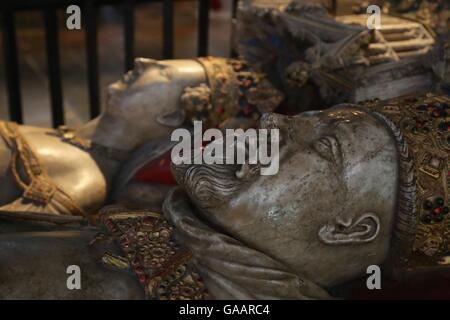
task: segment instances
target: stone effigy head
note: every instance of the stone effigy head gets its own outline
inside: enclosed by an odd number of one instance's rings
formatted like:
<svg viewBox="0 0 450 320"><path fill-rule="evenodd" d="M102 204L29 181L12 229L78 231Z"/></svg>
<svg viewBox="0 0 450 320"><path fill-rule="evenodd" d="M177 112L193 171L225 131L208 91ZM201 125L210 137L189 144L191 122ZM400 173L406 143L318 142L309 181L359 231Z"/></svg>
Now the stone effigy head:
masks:
<svg viewBox="0 0 450 320"><path fill-rule="evenodd" d="M133 137L133 135L148 134L144 139L158 139L168 135L174 127L180 126L186 120L180 104L179 98L185 88L206 81L205 72L201 65L194 60L164 60L160 61L142 58L137 58L133 69L124 75L122 79L111 84L108 89L106 109L102 117L107 117L111 124L108 132L113 135L118 131L118 140L122 134L127 141L142 141L142 137ZM128 130L125 135L121 130L124 122L133 124L133 130Z"/></svg>
<svg viewBox="0 0 450 320"><path fill-rule="evenodd" d="M445 115L450 106L445 98L427 97L423 100L402 98L388 103L368 103L364 105L340 105L325 111L308 112L292 117L275 114L267 114L261 118L260 128L278 128L280 133L279 173L271 176L262 176L255 170L244 169L247 165L184 165L172 166L176 177L195 206L197 216L214 228L282 263L287 270L310 280L322 287L329 288L364 275L368 266L389 263L390 267L400 265L414 266L442 264L444 254L448 249L450 230L448 226L447 172L446 147L435 143L437 138L450 144L440 134L447 134ZM415 121L426 124L428 130L416 129Z"/></svg>
<svg viewBox="0 0 450 320"><path fill-rule="evenodd" d="M280 170L276 175L262 176L256 171L247 170L251 176L235 174L243 169L230 165L194 165L175 168L177 180L182 184L204 217L241 241L268 254L321 285L328 286L347 280L355 274L363 272L368 265L381 263L385 258L388 250L395 209L398 167L395 142L386 127L368 113L349 106L342 106L325 111L306 113L293 117L267 113L261 120L260 128L280 129Z"/></svg>

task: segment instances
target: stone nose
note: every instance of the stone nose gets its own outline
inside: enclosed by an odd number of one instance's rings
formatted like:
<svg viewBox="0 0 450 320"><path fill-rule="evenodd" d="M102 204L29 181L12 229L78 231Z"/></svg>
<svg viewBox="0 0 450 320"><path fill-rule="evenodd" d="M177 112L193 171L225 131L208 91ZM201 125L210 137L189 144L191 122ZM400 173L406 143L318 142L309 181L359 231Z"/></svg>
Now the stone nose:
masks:
<svg viewBox="0 0 450 320"><path fill-rule="evenodd" d="M134 63L134 70L138 72L136 73L143 73L146 69L152 65L156 65L157 63L155 60L143 58L135 58Z"/></svg>

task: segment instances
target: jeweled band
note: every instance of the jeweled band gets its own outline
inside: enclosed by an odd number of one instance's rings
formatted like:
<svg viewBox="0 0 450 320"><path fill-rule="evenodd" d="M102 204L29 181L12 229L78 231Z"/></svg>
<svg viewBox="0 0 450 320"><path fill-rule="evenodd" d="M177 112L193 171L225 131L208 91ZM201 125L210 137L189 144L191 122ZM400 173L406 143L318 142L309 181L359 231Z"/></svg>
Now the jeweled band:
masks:
<svg viewBox="0 0 450 320"><path fill-rule="evenodd" d="M100 220L103 225L119 245L124 253L124 257L118 257L106 252L101 261L108 266L117 269L131 268L137 276L144 289L147 298L160 300L197 299L208 299L208 293L199 274L194 269L190 262L192 256L190 251L177 243L173 237L173 227L159 214L143 210L130 210L116 206L110 206L102 209L100 213Z"/></svg>
<svg viewBox="0 0 450 320"><path fill-rule="evenodd" d="M233 59L207 57L198 59L204 68L207 76L208 86L204 84L194 88L187 88L181 98L181 103L188 117L192 121L204 121L205 127L217 127L226 120L235 117L243 117L252 119L256 121L262 113L274 111L280 104L284 98L282 93L271 85L265 78L264 75L251 69L245 61Z"/></svg>
<svg viewBox="0 0 450 320"><path fill-rule="evenodd" d="M397 218L396 233L411 239L410 253L406 255L407 264L412 267L441 265L450 251L450 168L449 164L450 146L450 97L431 94L425 94L421 96L406 97L390 100L388 104L376 101L363 102L362 105L380 116L394 130L399 129L398 135L405 141L407 150L399 150L403 155L407 154L411 157L412 163L411 172L403 171L400 178L400 188L408 189L407 183L414 183L415 195L406 195L400 189L399 200L400 205ZM415 201L411 205L407 205L406 196ZM411 177L404 177L411 173ZM407 162L406 157L403 162Z"/></svg>

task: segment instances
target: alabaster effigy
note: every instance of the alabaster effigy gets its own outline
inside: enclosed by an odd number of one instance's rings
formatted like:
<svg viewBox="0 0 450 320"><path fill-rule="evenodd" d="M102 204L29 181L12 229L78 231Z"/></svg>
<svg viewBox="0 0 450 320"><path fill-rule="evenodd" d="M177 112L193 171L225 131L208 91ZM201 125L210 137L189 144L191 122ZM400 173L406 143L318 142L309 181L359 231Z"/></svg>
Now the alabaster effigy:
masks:
<svg viewBox="0 0 450 320"><path fill-rule="evenodd" d="M4 212L15 212L23 217L32 219L34 214L39 214L36 219L54 219L47 214L84 217L93 222L95 213L111 196L119 198L123 189L143 163L148 162L166 152L173 146L169 136L174 128L191 125L194 120L203 121L207 127L249 127L255 124L261 113L273 111L283 99L283 95L269 84L261 73L254 72L244 61L209 57L192 60L180 60L158 61L147 59L137 59L133 70L127 73L123 79L109 86L106 108L100 116L77 130L61 127L57 129L37 128L2 122L0 129L0 210ZM168 187L156 185L150 190L154 195L152 201L160 205Z"/></svg>
<svg viewBox="0 0 450 320"><path fill-rule="evenodd" d="M2 122L0 129L0 209L5 212L28 213L21 216L33 219L33 214L84 217L94 223L94 215L102 205L116 202L137 203L146 198L139 206L159 208L170 186L157 182L145 185L130 185L136 174L143 166L156 160L171 149L170 133L177 127L188 127L195 121L202 121L206 127L224 128L245 128L254 127L262 113L275 111L291 115L313 108L319 109L341 102L354 102L377 98L384 99L409 93L430 90L437 92L448 90L449 58L448 42L439 42L420 23L387 16L382 29L369 32L362 26L362 16L347 16L331 18L320 3L308 1L283 2L277 6L265 6L256 0L243 5L239 12L238 27L240 59L230 59L209 57L187 60L172 60L160 61L138 58L134 69L109 87L105 109L98 118L75 130L63 127L57 129L37 128ZM414 33L403 32L404 28L414 28Z"/></svg>
<svg viewBox="0 0 450 320"><path fill-rule="evenodd" d="M238 12L236 39L237 58L204 57L181 60L157 60L137 58L133 69L109 86L105 107L100 116L80 128L39 128L0 121L0 298L71 299L317 299L348 298L348 287L365 276L369 265L381 266L386 283L401 283L408 287L416 274L432 274L450 269L450 166L450 47L432 18L424 20L425 13L442 14L421 1L417 11L398 3L386 8L382 28L367 31L365 15L357 14L332 18L325 9L329 1L254 1L243 1ZM237 164L175 163L169 158L175 144L170 137L176 128L191 132L200 121L204 129L257 129L279 130L279 169L274 175L262 175L262 162ZM75 263L83 267L83 290L66 290L66 267ZM144 168L160 171L163 162L170 176L137 184L137 174Z"/></svg>
<svg viewBox="0 0 450 320"><path fill-rule="evenodd" d="M9 284L0 293L3 298L23 297L40 298L120 298L185 299L223 298L242 299L256 298L289 299L333 298L333 289L364 275L368 265L378 265L392 278L400 277L407 283L409 274L449 268L450 223L448 182L450 141L449 128L450 99L445 95L421 94L384 101L372 101L359 104L342 104L323 111L310 111L292 117L271 113L262 116L259 127L280 129L280 167L277 175L263 176L256 170L244 170L240 165L212 164L187 164L173 165L173 172L180 187L169 192L163 205L163 214L114 206L101 209L98 228L74 226L45 229L32 233L1 234L0 254L3 270L11 270L2 274L3 283ZM69 292L59 283L64 275L59 268L74 260L82 262L84 271L88 276L83 283L83 291ZM32 289L28 285L34 276L41 278ZM27 247L27 255L20 254L23 247ZM34 268L30 270L27 262L32 260Z"/></svg>

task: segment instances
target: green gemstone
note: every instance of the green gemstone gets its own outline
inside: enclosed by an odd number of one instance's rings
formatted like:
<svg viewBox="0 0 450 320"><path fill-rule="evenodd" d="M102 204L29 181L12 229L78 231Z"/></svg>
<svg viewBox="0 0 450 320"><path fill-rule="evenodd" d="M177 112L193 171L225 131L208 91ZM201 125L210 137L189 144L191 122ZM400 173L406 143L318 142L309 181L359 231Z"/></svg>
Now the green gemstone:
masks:
<svg viewBox="0 0 450 320"><path fill-rule="evenodd" d="M442 206L444 203L444 199L442 197L438 197L436 200L436 204L440 206Z"/></svg>

